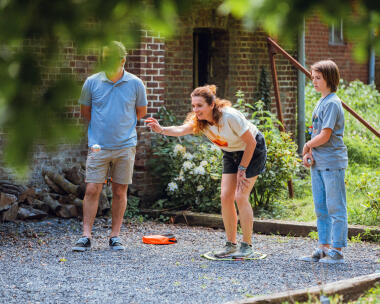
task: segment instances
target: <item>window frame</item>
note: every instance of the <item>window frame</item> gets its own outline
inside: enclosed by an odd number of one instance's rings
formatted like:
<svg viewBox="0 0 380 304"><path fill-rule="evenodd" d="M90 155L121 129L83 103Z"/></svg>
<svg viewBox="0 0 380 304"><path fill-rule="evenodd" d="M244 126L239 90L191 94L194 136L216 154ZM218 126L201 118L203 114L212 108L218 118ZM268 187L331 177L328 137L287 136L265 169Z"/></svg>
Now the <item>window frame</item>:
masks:
<svg viewBox="0 0 380 304"><path fill-rule="evenodd" d="M344 32L343 19L341 18L340 17L339 24L337 27L336 23L332 23L329 27L329 45L345 45ZM336 31L339 26L339 36L341 36L337 39L334 39L337 37L336 32Z"/></svg>

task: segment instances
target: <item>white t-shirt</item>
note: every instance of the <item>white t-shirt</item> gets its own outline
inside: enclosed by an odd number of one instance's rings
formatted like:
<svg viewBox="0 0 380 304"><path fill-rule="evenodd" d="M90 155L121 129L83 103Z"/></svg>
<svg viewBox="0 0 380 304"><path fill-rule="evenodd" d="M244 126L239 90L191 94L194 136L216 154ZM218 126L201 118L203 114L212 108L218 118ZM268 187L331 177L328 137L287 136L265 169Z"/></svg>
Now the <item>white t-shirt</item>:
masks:
<svg viewBox="0 0 380 304"><path fill-rule="evenodd" d="M242 113L235 109L231 107L225 107L221 109L222 115L219 121L218 126L213 125L209 125L203 132L210 140L210 141L223 150L229 152L240 151L244 151L246 147L246 143L240 137L249 129L254 139L259 131L256 126L246 119Z"/></svg>

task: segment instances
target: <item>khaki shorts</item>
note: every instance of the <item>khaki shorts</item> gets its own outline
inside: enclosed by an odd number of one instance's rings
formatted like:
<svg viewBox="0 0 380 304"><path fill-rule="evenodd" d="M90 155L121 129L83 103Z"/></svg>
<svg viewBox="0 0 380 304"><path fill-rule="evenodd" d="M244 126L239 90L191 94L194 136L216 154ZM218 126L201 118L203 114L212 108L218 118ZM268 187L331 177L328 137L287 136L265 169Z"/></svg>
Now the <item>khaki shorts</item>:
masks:
<svg viewBox="0 0 380 304"><path fill-rule="evenodd" d="M129 147L119 150L101 150L97 152L92 151L89 149L86 165L86 183L104 183L108 175L107 176L109 169L112 182L120 184L131 184L132 180L135 157L136 151L136 147Z"/></svg>

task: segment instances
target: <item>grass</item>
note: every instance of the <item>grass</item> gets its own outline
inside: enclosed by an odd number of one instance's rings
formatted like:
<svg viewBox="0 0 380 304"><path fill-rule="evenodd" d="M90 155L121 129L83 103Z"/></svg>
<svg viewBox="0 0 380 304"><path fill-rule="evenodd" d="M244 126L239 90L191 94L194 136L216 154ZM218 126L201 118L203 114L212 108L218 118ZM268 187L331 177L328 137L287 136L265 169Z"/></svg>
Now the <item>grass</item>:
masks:
<svg viewBox="0 0 380 304"><path fill-rule="evenodd" d="M342 296L339 295L331 296L329 298L331 304L341 304L345 303L352 304L375 304L380 302L380 284L376 284L376 286L362 293L364 294L356 300L354 301L344 302ZM294 303L301 304L319 304L321 303L318 298L313 297L306 302L296 302ZM290 303L288 302L284 302L284 303Z"/></svg>
<svg viewBox="0 0 380 304"><path fill-rule="evenodd" d="M377 226L380 222L380 163L378 153L380 145L380 140L364 127L352 116L347 114L345 125L344 141L348 148L349 160L350 164L346 172L346 179L348 223L372 226ZM290 200L285 196L277 201L270 212L261 212L260 216L283 219L308 222L316 220L311 189L310 173L305 169L303 174L303 178L297 178L293 179L295 198ZM379 91L375 88L357 81L346 83L342 80L341 81L337 95L348 104L354 108L361 116L366 118L375 129L379 130L380 96ZM308 127L311 123L312 111L320 96L313 88L312 84L309 81L305 88L306 100L306 117Z"/></svg>
<svg viewBox="0 0 380 304"><path fill-rule="evenodd" d="M350 164L346 172L346 184L347 198L348 224L358 224L372 226L376 226L380 221L380 214L376 214L368 205L368 192L375 192L378 187L379 178L369 182L370 177L380 176L380 169L378 169ZM264 217L305 222L310 222L316 220L312 195L310 175L309 172L305 172L304 178L293 179L294 188L296 197L292 199L284 197L277 202L269 213L261 212L259 216ZM364 188L361 186L363 182L367 183Z"/></svg>

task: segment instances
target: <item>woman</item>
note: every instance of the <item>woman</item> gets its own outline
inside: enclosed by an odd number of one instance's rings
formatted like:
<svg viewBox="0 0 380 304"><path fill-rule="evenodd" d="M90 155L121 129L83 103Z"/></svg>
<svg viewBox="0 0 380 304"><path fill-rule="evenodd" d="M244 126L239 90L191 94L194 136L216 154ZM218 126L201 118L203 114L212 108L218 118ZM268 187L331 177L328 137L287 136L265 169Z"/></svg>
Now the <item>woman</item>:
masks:
<svg viewBox="0 0 380 304"><path fill-rule="evenodd" d="M266 160L266 148L264 138L255 125L248 121L242 113L232 108L229 101L216 98L216 85L208 85L195 89L191 94L192 111L188 115L183 125L179 126L162 127L155 118L147 118L148 126L155 132L169 136L182 136L190 134L204 134L217 146L223 150L223 171L221 185L221 205L223 221L225 228L227 241L222 249L214 251L215 257L230 257L234 258L247 257L253 254L252 246L253 212L249 200L250 194L259 174L264 171ZM243 234L243 241L238 249L236 238L237 232L237 212L235 208L235 200L239 211L240 223Z"/></svg>
<svg viewBox="0 0 380 304"><path fill-rule="evenodd" d="M312 79L315 90L321 93L321 98L318 102L312 114L312 139L306 143L303 149L303 162L306 167L311 167L312 189L313 197L317 219L317 225L319 240L319 247L309 256L301 257L302 261L319 262L331 264L344 263L342 248L347 246L347 235L348 231L346 194L344 176L348 161L347 149L343 142L344 124L344 113L341 101L335 93L339 82L339 71L337 66L332 60L324 60L316 63L311 66Z"/></svg>

